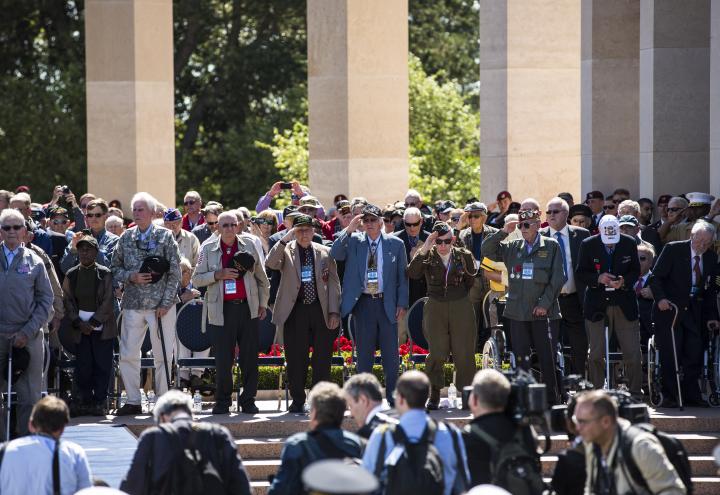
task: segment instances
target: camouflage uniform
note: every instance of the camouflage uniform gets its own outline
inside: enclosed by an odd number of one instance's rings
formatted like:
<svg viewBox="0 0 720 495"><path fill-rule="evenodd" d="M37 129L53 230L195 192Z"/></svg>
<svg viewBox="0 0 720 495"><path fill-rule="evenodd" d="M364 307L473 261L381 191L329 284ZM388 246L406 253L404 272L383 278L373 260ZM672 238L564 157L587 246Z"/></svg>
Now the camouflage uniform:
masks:
<svg viewBox="0 0 720 495"><path fill-rule="evenodd" d="M127 404L140 405L140 353L145 334L145 326L149 328L155 367L155 389L159 395L167 391L167 383L165 365L169 371L172 366L175 343L175 331L177 292L181 277L179 249L172 231L152 224L143 240L137 226L127 229L120 238L113 254L111 267L115 281L123 284L124 291L121 305L123 312L120 346L120 371L128 396ZM149 256L161 256L169 261L169 270L157 283L137 284L130 282L130 275L139 271L144 259ZM161 319L164 345L167 355L167 363L165 363L158 328L158 320L154 311L159 308L169 308L168 312Z"/></svg>

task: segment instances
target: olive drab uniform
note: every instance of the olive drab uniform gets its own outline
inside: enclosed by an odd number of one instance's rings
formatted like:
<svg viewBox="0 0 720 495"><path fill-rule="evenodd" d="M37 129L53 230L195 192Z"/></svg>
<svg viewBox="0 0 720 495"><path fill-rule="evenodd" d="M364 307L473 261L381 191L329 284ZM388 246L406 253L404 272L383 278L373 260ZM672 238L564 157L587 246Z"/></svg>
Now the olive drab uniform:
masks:
<svg viewBox="0 0 720 495"><path fill-rule="evenodd" d="M453 247L449 255L446 265L434 246L428 253L415 255L408 267L408 276L413 279L426 278L428 300L424 306L423 331L430 347L425 369L432 386L431 401L439 402L439 391L444 385L444 375L443 368L451 351L457 374L456 387L460 388L471 384L475 371L475 352L477 336L473 306L468 297L469 292L473 286L477 274L472 253L465 249Z"/></svg>

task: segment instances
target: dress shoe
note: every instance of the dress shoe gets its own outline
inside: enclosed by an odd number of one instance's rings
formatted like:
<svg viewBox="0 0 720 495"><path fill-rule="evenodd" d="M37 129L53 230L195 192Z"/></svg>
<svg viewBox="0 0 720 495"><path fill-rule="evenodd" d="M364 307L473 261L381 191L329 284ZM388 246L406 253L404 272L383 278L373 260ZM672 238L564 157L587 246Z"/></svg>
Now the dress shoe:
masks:
<svg viewBox="0 0 720 495"><path fill-rule="evenodd" d="M246 414L257 414L259 413L259 409L253 401L249 403L242 406L241 407L242 412Z"/></svg>
<svg viewBox="0 0 720 495"><path fill-rule="evenodd" d="M126 403L126 404L116 411L116 416L125 416L138 415L142 414L142 409L140 405Z"/></svg>
<svg viewBox="0 0 720 495"><path fill-rule="evenodd" d="M294 413L303 413L304 411L304 405L295 401L293 401L289 407L287 412Z"/></svg>
<svg viewBox="0 0 720 495"><path fill-rule="evenodd" d="M229 407L228 405L220 404L216 404L213 408L211 412L214 416L215 415L229 414Z"/></svg>

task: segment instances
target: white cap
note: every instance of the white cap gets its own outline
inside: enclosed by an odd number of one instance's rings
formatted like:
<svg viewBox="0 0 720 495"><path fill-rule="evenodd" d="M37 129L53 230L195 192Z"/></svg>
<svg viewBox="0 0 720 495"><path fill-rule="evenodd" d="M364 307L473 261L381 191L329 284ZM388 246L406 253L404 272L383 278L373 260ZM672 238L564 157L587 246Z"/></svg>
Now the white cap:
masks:
<svg viewBox="0 0 720 495"><path fill-rule="evenodd" d="M711 195L706 193L700 192L692 192L685 195L689 203L689 206L697 206L710 205L715 198Z"/></svg>
<svg viewBox="0 0 720 495"><path fill-rule="evenodd" d="M620 240L619 220L614 215L604 215L599 222L599 231L603 243L607 245L617 244Z"/></svg>
<svg viewBox="0 0 720 495"><path fill-rule="evenodd" d="M511 493L502 488L494 485L484 484L482 485L478 485L472 488L468 493L468 495L511 495Z"/></svg>

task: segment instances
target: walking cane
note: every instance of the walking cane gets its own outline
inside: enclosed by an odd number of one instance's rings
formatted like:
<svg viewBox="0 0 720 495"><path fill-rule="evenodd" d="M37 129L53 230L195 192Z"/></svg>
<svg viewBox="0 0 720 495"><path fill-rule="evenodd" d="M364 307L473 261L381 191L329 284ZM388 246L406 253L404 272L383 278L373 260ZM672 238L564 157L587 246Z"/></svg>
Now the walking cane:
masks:
<svg viewBox="0 0 720 495"><path fill-rule="evenodd" d="M671 326L671 335L673 347L674 363L678 394L678 400L679 410L682 411L683 409L683 404L681 386L681 372L678 363L676 344L675 337L675 326L679 313L678 307L674 303L670 302L670 306L674 309L674 315L673 320Z"/></svg>
<svg viewBox="0 0 720 495"><path fill-rule="evenodd" d="M610 390L610 377L609 346L609 320L606 314L605 316L604 323L605 351L605 364L606 370L605 385L604 390Z"/></svg>
<svg viewBox="0 0 720 495"><path fill-rule="evenodd" d="M10 442L11 418L12 387L12 362L13 346L11 340L8 353L8 365L7 386L7 390L6 433L5 440Z"/></svg>
<svg viewBox="0 0 720 495"><path fill-rule="evenodd" d="M170 390L170 376L168 368L166 348L164 340L163 326L162 325L161 317L157 317L158 327L158 332L160 339L161 343L161 347L163 355L163 360L164 368L166 376L167 389Z"/></svg>

